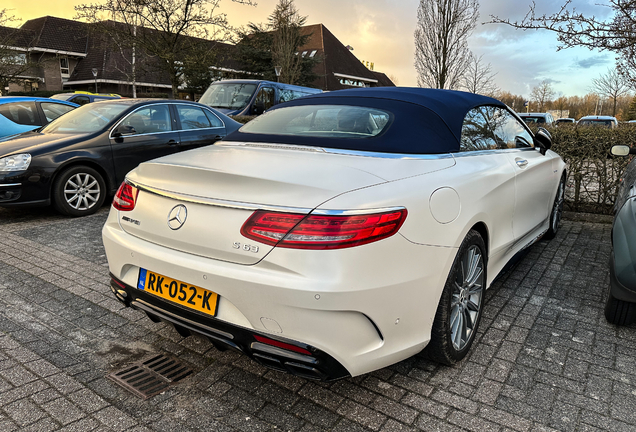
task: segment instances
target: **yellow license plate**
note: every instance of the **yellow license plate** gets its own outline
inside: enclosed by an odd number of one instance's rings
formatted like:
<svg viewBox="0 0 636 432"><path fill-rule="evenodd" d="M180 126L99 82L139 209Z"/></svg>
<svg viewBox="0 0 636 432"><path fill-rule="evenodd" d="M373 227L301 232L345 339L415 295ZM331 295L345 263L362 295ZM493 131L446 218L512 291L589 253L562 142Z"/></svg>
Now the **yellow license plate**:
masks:
<svg viewBox="0 0 636 432"><path fill-rule="evenodd" d="M185 283L144 269L140 269L137 288L153 294L183 306L209 315L216 316L219 296L215 293L206 289Z"/></svg>

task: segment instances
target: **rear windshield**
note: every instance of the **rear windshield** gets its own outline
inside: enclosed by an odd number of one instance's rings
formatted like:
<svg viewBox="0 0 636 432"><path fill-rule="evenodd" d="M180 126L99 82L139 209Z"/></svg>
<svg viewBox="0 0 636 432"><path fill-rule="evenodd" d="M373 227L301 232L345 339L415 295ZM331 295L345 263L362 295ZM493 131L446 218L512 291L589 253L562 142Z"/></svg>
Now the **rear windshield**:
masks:
<svg viewBox="0 0 636 432"><path fill-rule="evenodd" d="M275 110L267 113L249 122L240 129L241 133L258 134L306 136L329 138L360 139L372 137L379 135L390 125L392 116L389 112L382 110L365 107L336 105L309 105L307 106L294 106Z"/></svg>

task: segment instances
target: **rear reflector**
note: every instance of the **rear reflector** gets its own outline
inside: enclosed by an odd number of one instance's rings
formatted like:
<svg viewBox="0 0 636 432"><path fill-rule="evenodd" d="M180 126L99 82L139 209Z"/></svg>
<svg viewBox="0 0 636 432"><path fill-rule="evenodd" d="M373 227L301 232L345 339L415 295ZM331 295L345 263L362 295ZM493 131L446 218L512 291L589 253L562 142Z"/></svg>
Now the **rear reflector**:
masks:
<svg viewBox="0 0 636 432"><path fill-rule="evenodd" d="M246 237L259 242L280 247L302 249L335 249L352 247L377 241L394 235L402 225L407 215L406 209L371 214L342 215L306 215L265 211L257 211L246 221L241 229L241 234Z"/></svg>
<svg viewBox="0 0 636 432"><path fill-rule="evenodd" d="M123 182L120 186L113 200L113 207L120 211L130 211L134 209L139 191L139 190L127 182Z"/></svg>
<svg viewBox="0 0 636 432"><path fill-rule="evenodd" d="M311 352L303 348L290 344L274 340L257 335L253 335L258 342L272 346L299 353L308 355L312 355Z"/></svg>

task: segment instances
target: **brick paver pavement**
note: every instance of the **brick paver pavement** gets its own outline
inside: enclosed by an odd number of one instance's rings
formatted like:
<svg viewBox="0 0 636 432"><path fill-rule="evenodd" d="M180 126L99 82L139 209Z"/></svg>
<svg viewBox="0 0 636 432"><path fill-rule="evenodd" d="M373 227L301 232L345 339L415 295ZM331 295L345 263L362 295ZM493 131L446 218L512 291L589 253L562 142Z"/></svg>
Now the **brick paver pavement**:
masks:
<svg viewBox="0 0 636 432"><path fill-rule="evenodd" d="M436 430L507 431L592 430L631 431L636 430L636 326L618 328L605 323L602 306L609 279L608 267L610 225L565 221L556 240L536 244L518 266L498 280L489 291L477 342L467 359L452 368L440 366L419 356L367 375L328 384L318 383L271 371L236 353L216 351L203 337L182 338L167 324L154 324L141 312L122 308L110 293L109 280L100 232L108 211L104 208L97 214L83 219L66 219L47 209L25 210L0 210L0 431L247 431L395 431ZM195 368L196 374L162 394L143 402L105 378L106 374L140 359L151 353L175 355Z"/></svg>

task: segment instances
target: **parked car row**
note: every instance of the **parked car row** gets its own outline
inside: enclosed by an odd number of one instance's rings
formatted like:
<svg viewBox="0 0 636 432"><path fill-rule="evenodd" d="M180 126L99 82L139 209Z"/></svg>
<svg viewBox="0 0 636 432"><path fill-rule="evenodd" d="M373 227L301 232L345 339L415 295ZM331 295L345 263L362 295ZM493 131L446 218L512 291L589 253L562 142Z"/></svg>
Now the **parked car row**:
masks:
<svg viewBox="0 0 636 432"><path fill-rule="evenodd" d="M600 126L610 128L614 128L618 127L618 121L616 117L610 116L591 115L582 117L578 122L572 118L560 118L555 120L553 116L549 113L518 113L519 117L524 120L528 124L535 124L543 126L573 125L590 126Z"/></svg>

